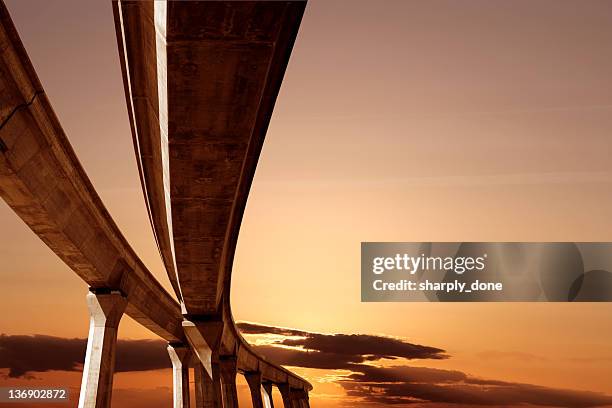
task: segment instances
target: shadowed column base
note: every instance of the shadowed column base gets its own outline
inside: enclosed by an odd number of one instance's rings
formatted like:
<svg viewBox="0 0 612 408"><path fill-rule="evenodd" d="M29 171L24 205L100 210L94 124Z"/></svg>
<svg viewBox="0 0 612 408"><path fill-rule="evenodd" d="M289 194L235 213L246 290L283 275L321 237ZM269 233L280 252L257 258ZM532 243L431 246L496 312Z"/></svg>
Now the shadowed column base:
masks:
<svg viewBox="0 0 612 408"><path fill-rule="evenodd" d="M223 408L221 393L221 384L219 364L216 362L211 362L212 379L199 360L198 358L194 364L194 379L195 385L196 407L199 408Z"/></svg>
<svg viewBox="0 0 612 408"><path fill-rule="evenodd" d="M230 357L228 358L220 358L219 365L221 376L221 383L223 403L224 408L238 408L238 400L236 384L237 366L237 362L235 357Z"/></svg>

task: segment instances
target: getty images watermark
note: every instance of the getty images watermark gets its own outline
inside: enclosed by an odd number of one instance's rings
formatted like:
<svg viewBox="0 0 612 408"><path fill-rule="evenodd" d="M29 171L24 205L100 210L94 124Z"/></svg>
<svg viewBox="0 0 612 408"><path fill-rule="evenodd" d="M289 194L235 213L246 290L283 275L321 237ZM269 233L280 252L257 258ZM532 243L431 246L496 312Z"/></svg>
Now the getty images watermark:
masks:
<svg viewBox="0 0 612 408"><path fill-rule="evenodd" d="M361 297L363 302L417 301L612 301L612 243L473 243L424 243L364 242L361 246Z"/></svg>
<svg viewBox="0 0 612 408"><path fill-rule="evenodd" d="M437 271L452 272L461 276L464 272L483 271L486 267L485 263L487 254L477 257L426 256L422 254L418 256L413 256L406 253L400 254L398 253L390 257L379 256L372 259L372 273L379 275L391 271L405 271L412 279L402 279L398 281L386 282L381 278L373 280L372 287L375 291L394 291L398 290L405 291L444 291L448 292L459 291L468 293L479 290L502 290L504 285L500 282L481 282L477 280L468 287L466 283L456 279L450 282L437 282L426 279L422 281L412 278L416 275L420 276L426 271Z"/></svg>

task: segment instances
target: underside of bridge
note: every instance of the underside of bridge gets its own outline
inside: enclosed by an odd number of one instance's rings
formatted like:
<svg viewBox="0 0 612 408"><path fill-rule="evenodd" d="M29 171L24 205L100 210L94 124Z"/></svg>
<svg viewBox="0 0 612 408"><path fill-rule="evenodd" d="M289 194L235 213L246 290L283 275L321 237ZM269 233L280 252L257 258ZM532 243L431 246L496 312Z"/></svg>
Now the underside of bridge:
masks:
<svg viewBox="0 0 612 408"><path fill-rule="evenodd" d="M258 355L241 336L233 321L229 299L232 266L241 220L270 118L305 7L304 1L116 1L112 2L126 98L141 181L155 239L175 293L168 294L145 267L109 215L77 159L33 69L4 4L0 3L0 46L0 195L38 236L92 288L88 295L91 323L79 407L110 407L117 327L124 312L169 342L168 350L174 369L174 407L189 407L189 366L195 369L196 407L237 407L236 373L245 374L255 407L272 407L272 386L279 388L285 407L308 407L309 382Z"/></svg>

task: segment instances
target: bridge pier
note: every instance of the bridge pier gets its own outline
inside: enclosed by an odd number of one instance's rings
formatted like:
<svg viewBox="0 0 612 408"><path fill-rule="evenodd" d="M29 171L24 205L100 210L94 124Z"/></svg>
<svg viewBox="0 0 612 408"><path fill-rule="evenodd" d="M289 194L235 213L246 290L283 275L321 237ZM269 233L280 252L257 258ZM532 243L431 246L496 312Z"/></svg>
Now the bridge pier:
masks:
<svg viewBox="0 0 612 408"><path fill-rule="evenodd" d="M225 0L215 5L183 1L168 9L162 33L156 28L157 19L150 19L159 4L149 1L113 1L113 6L131 123L149 214L168 273L181 304L161 286L127 243L90 183L54 113L3 2L0 0L0 66L1 111L11 113L1 128L0 153L0 196L61 259L92 288L87 297L90 325L78 408L108 408L111 404L118 326L124 312L171 344L187 341L201 362L199 386L202 406L218 408L237 407L235 376L238 367L241 372L259 370L262 362L266 365L265 376L270 381L285 381L308 390L313 388L306 380L264 359L245 342L232 319L229 298L231 263L244 207L257 160L306 2L278 1L255 7ZM175 408L189 406L187 357L172 345ZM191 81L192 70L166 64L168 52L189 59L198 71L210 73L215 82ZM161 93L164 97L189 93L189 98L177 98L171 110L180 116L150 115ZM169 123L181 122L196 137L195 144L180 142L186 134L160 135ZM192 188L192 180L202 178L202 162L211 167L215 176L213 188ZM168 159L183 168L172 179L173 192L157 174L168 169ZM194 101L202 105L220 104L234 107L217 115L205 109L192 115ZM220 200L211 217L207 206L185 204L185 198ZM224 371L222 388L219 355L236 356L240 350L240 360ZM159 153L160 136L162 144L177 140L167 158ZM263 405L272 407L271 382L264 387ZM171 85L156 88L168 69L175 80ZM248 22L249 30L236 36L231 28ZM164 45L161 50L141 45L156 43L158 34ZM175 229L166 215L176 209ZM219 57L212 61L208 54L213 47ZM173 241L176 232L191 239ZM246 52L255 65L237 56ZM198 324L183 320L185 316L195 316ZM211 145L207 137L211 132L218 136ZM197 265L205 265L205 279ZM154 149L153 158L142 156ZM210 243L201 243L201 238L211 239ZM253 34L262 39L253 43ZM217 190L217 170L221 185ZM184 259L177 268L176 258Z"/></svg>
<svg viewBox="0 0 612 408"><path fill-rule="evenodd" d="M304 390L298 389L293 389L291 390L292 394L292 399L296 407L297 408L310 408L309 401L308 392Z"/></svg>
<svg viewBox="0 0 612 408"><path fill-rule="evenodd" d="M219 363L220 370L223 401L223 408L238 408L238 400L236 384L237 366L237 362L235 357L231 357L227 358L220 358Z"/></svg>
<svg viewBox="0 0 612 408"><path fill-rule="evenodd" d="M196 408L203 408L205 405L204 399L207 395L207 386L206 382L207 378L205 371L199 360L198 360L193 363L194 377L194 384L195 404Z"/></svg>
<svg viewBox="0 0 612 408"><path fill-rule="evenodd" d="M260 372L248 372L244 374L244 375L249 387L252 399L253 408L270 408L269 402L267 405L262 393L262 377Z"/></svg>
<svg viewBox="0 0 612 408"><path fill-rule="evenodd" d="M193 320L183 319L182 324L186 337L195 353L203 370L201 378L202 387L202 399L204 407L225 408L233 408L238 407L238 402L236 386L237 364L236 357L229 356L225 357L219 356L224 326L223 320L197 317Z"/></svg>
<svg viewBox="0 0 612 408"><path fill-rule="evenodd" d="M262 390L264 401L264 407L267 408L274 408L274 406L272 394L272 383L270 382L264 382L262 385Z"/></svg>
<svg viewBox="0 0 612 408"><path fill-rule="evenodd" d="M281 395L283 403L284 408L294 408L294 407L292 403L290 392L290 387L288 383L284 383L286 384L278 384L277 387Z"/></svg>
<svg viewBox="0 0 612 408"><path fill-rule="evenodd" d="M309 401L308 392L302 389L291 388L286 382L285 384L279 384L278 387L282 397L284 408L309 408Z"/></svg>
<svg viewBox="0 0 612 408"><path fill-rule="evenodd" d="M117 291L103 290L92 290L86 296L90 317L90 325L78 406L80 408L110 408L111 402L118 326L127 305L126 297Z"/></svg>
<svg viewBox="0 0 612 408"><path fill-rule="evenodd" d="M177 345L169 344L167 348L173 367L173 408L189 408L190 404L189 387L189 363L192 358L192 353L189 347L181 344Z"/></svg>
<svg viewBox="0 0 612 408"><path fill-rule="evenodd" d="M213 378L211 378L199 360L195 363L194 370L195 393L196 399L196 408L223 408L221 396L221 381L218 363L212 363L211 366Z"/></svg>
<svg viewBox="0 0 612 408"><path fill-rule="evenodd" d="M182 326L187 339L194 352L200 361L203 367L208 374L210 378L214 378L212 368L213 360L218 360L218 352L223 331L224 326L223 322L218 320L214 321L200 322L194 322L186 319L182 321Z"/></svg>

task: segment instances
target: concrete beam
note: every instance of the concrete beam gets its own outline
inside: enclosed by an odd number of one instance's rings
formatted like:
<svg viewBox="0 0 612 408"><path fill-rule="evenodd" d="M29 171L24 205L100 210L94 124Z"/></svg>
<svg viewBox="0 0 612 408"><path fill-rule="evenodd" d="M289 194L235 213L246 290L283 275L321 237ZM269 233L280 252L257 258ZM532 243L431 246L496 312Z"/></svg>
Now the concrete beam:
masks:
<svg viewBox="0 0 612 408"><path fill-rule="evenodd" d="M182 324L181 307L153 277L129 245L108 213L80 164L48 100L23 47L4 4L0 2L0 122L0 195L33 231L76 273L93 288L117 290L124 294L128 302L124 312L161 337L172 343L187 341ZM241 337L234 324L228 302L222 302L223 326L219 350L239 350L238 369L245 371L260 369L265 380L278 382L285 382L311 389L310 384L282 367L264 361ZM255 134L263 136L284 69L283 64L276 64L273 72L267 74L272 79L264 96L266 109L261 108L263 120L257 122ZM229 270L239 222L237 218L232 227L230 242L222 270ZM208 282L217 294L229 293L229 271L226 279L214 279ZM238 204L245 203L251 176L246 175L245 183L238 187L241 195ZM211 348L209 360L206 356L206 346L200 346L201 360L210 361L209 371L214 376ZM137 33L135 25L146 24L137 15L122 21L130 21ZM247 154L250 169L254 171L256 156L256 151ZM129 106L136 105L141 98L135 93L135 99L128 98ZM205 247L213 252L205 252L214 258L218 252L212 247ZM304 5L297 2L293 13ZM144 61L143 69L147 69L148 63ZM146 1L132 3L152 4ZM141 37L147 47L147 38ZM195 288L202 282L194 282ZM240 205L236 214L241 214Z"/></svg>
<svg viewBox="0 0 612 408"><path fill-rule="evenodd" d="M134 142L144 192L156 238L170 279L185 307L184 314L207 315L220 313L223 297L229 290L232 263L242 216L259 155L305 6L306 1L241 2L231 1L197 2L134 1L120 0L114 3L115 21Z"/></svg>
<svg viewBox="0 0 612 408"><path fill-rule="evenodd" d="M247 2L224 1L208 2L164 2L120 0L112 2L127 104L143 190L155 236L170 280L180 301L185 319L183 326L187 338L210 378L213 363L218 356L236 356L239 371L261 371L263 379L273 382L288 382L295 387L310 388L310 384L281 367L265 362L241 337L234 325L228 299L232 264L241 219L263 141L305 6L305 1ZM208 330L198 330L199 323L211 320L222 321L223 330L213 329L214 340Z"/></svg>
<svg viewBox="0 0 612 408"><path fill-rule="evenodd" d="M182 345L177 345L169 344L167 348L173 367L173 408L189 408L190 404L189 381L189 364L192 358L192 352L188 346Z"/></svg>
<svg viewBox="0 0 612 408"><path fill-rule="evenodd" d="M118 292L109 291L105 293L87 293L87 301L90 318L90 327L78 406L80 408L108 408L111 404L113 377L115 365L115 357L118 326L127 304L126 298Z"/></svg>
<svg viewBox="0 0 612 408"><path fill-rule="evenodd" d="M156 35L156 27L165 27L167 1L113 1L113 10L115 14L117 36L126 93L133 97L126 100L130 117L135 115L139 120L133 125L134 143L144 196L151 222L154 227L154 236L171 283L180 302L182 298L176 274L176 259L173 246L172 215L169 205L169 179L167 126L161 126L168 121L159 119L167 117L167 105L165 86L165 62L160 61L161 67L157 67L157 55L163 56L165 47L163 31ZM123 52L125 47L137 46L143 58L133 58ZM163 193L158 195L147 194L158 189ZM147 172L148 178L142 177L145 168Z"/></svg>

